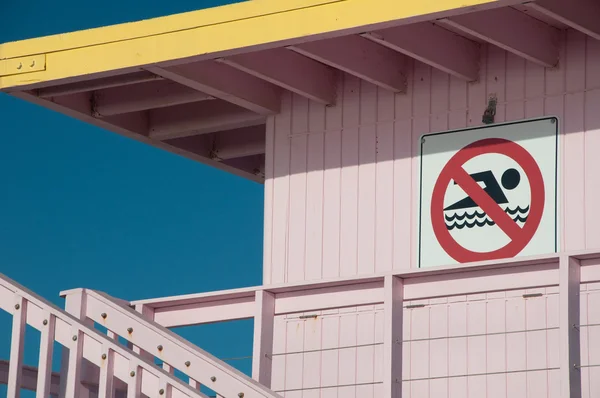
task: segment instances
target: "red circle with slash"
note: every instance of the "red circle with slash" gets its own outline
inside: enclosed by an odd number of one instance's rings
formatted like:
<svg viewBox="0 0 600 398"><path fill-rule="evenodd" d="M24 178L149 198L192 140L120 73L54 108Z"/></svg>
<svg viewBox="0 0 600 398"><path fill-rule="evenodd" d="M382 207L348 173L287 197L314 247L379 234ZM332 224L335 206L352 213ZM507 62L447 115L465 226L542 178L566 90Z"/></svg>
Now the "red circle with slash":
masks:
<svg viewBox="0 0 600 398"><path fill-rule="evenodd" d="M542 218L545 201L544 181L538 165L529 152L515 142L498 138L490 138L477 141L465 147L456 153L443 168L433 189L431 205L431 217L434 234L442 247L450 257L461 263L514 257L526 247L533 237L539 226ZM527 220L522 228L496 203L462 167L468 161L474 157L492 153L504 155L511 158L520 165L529 180L531 200L529 214ZM486 252L474 252L462 246L453 238L444 221L444 196L453 179L509 238L510 242L497 250Z"/></svg>

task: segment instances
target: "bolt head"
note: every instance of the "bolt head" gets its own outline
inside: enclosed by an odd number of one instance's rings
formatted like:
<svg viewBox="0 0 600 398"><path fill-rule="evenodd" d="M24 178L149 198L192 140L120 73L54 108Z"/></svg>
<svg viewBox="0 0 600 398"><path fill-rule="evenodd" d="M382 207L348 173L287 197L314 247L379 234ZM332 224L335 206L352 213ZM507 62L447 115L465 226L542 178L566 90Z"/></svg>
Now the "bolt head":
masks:
<svg viewBox="0 0 600 398"><path fill-rule="evenodd" d="M102 356L101 356L104 361L107 357L107 355L106 354L102 354Z"/></svg>
<svg viewBox="0 0 600 398"><path fill-rule="evenodd" d="M135 375L135 371L131 371L130 374L131 377L134 377Z"/></svg>
<svg viewBox="0 0 600 398"><path fill-rule="evenodd" d="M48 320L46 319L43 320L43 325L47 325L48 324Z"/></svg>
<svg viewBox="0 0 600 398"><path fill-rule="evenodd" d="M77 339L78 339L76 335L75 334L72 338L73 341L77 341Z"/></svg>
<svg viewBox="0 0 600 398"><path fill-rule="evenodd" d="M239 392L241 393L238 393L238 397L243 398L244 397L244 393L243 392Z"/></svg>
<svg viewBox="0 0 600 398"><path fill-rule="evenodd" d="M127 328L127 332L130 333L134 332L133 331L133 329L134 328L131 327Z"/></svg>
<svg viewBox="0 0 600 398"><path fill-rule="evenodd" d="M216 377L215 376L211 376L211 378L210 378L212 382L215 382L216 381Z"/></svg>
<svg viewBox="0 0 600 398"><path fill-rule="evenodd" d="M102 313L101 316L104 320L105 319L107 318L107 314L106 313Z"/></svg>
<svg viewBox="0 0 600 398"><path fill-rule="evenodd" d="M190 361L186 361L185 364L186 367L188 367L192 364L191 363Z"/></svg>
<svg viewBox="0 0 600 398"><path fill-rule="evenodd" d="M20 308L20 304L15 304L14 308L17 310L21 309Z"/></svg>
<svg viewBox="0 0 600 398"><path fill-rule="evenodd" d="M158 351L162 351L163 350L163 346L162 345L158 345L157 347Z"/></svg>
<svg viewBox="0 0 600 398"><path fill-rule="evenodd" d="M164 393L164 389L160 389L159 392L160 395L163 395Z"/></svg>

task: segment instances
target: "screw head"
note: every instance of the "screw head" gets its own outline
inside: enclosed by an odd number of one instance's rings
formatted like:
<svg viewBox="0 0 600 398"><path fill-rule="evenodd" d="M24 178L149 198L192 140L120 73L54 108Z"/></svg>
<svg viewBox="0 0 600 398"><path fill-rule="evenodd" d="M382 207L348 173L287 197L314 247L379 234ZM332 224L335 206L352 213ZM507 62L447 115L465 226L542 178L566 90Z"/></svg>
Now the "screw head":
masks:
<svg viewBox="0 0 600 398"><path fill-rule="evenodd" d="M160 389L159 392L160 395L163 395L164 393L164 389Z"/></svg>
<svg viewBox="0 0 600 398"><path fill-rule="evenodd" d="M104 361L107 357L107 355L106 354L102 354L102 356L101 356Z"/></svg>
<svg viewBox="0 0 600 398"><path fill-rule="evenodd" d="M134 377L135 375L135 371L131 371L130 374L131 377Z"/></svg>
<svg viewBox="0 0 600 398"><path fill-rule="evenodd" d="M163 350L163 346L162 345L158 345L157 347L158 351L162 351Z"/></svg>
<svg viewBox="0 0 600 398"><path fill-rule="evenodd" d="M73 341L77 341L78 337L77 339L77 335L74 335L72 338Z"/></svg>
<svg viewBox="0 0 600 398"><path fill-rule="evenodd" d="M128 327L130 328L127 328L127 332L131 334L133 332L133 328L132 327Z"/></svg>
<svg viewBox="0 0 600 398"><path fill-rule="evenodd" d="M238 393L238 397L243 398L244 397L244 393L243 392L239 392L241 393Z"/></svg>
<svg viewBox="0 0 600 398"><path fill-rule="evenodd" d="M102 313L101 316L104 320L105 319L107 318L107 314L106 313Z"/></svg>
<svg viewBox="0 0 600 398"><path fill-rule="evenodd" d="M211 378L210 378L212 382L215 382L216 381L216 377L215 376L211 376Z"/></svg>
<svg viewBox="0 0 600 398"><path fill-rule="evenodd" d="M185 364L186 367L188 367L192 364L191 363L190 361L186 361Z"/></svg>
<svg viewBox="0 0 600 398"><path fill-rule="evenodd" d="M46 319L43 320L43 325L47 325L48 324L48 320Z"/></svg>
<svg viewBox="0 0 600 398"><path fill-rule="evenodd" d="M21 309L20 308L20 304L15 304L14 308L17 310Z"/></svg>

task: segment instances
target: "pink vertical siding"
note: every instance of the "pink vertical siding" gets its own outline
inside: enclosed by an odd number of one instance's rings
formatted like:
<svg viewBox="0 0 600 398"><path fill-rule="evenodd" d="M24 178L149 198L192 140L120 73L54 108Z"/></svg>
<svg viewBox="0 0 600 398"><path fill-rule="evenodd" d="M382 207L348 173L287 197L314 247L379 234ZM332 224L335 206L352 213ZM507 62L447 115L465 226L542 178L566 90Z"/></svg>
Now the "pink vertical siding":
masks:
<svg viewBox="0 0 600 398"><path fill-rule="evenodd" d="M373 398L381 395L383 351L383 306L371 306L355 308L312 312L308 314L291 314L278 316L275 323L275 342L273 352L273 381L273 389L286 398L293 397L311 398L330 397Z"/></svg>
<svg viewBox="0 0 600 398"><path fill-rule="evenodd" d="M496 121L508 121L547 115L558 115L561 124L560 157L561 161L559 221L562 251L600 247L599 209L600 187L596 177L600 159L596 154L600 145L600 68L600 43L574 31L569 30L563 36L560 65L552 69L544 68L492 46L483 46L479 81L466 83L416 61L410 63L406 93L393 94L349 75L342 75L338 84L337 106L326 107L294 95L284 97L282 113L269 119L267 145L265 225L265 284L370 274L391 269L405 269L415 266L417 244L416 240L418 169L418 147L421 134L437 131L479 125L489 97L494 94L499 100Z"/></svg>

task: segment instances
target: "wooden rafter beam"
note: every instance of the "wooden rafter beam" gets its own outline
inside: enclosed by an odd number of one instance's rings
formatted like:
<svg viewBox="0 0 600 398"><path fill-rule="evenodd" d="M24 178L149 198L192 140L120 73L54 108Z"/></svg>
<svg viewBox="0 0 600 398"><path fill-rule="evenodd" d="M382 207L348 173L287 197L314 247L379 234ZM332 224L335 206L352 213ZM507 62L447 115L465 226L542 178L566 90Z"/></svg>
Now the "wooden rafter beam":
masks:
<svg viewBox="0 0 600 398"><path fill-rule="evenodd" d="M206 94L174 82L164 80L127 86L117 87L95 91L93 97L93 108L94 116L100 117L121 114L171 106L176 105L212 99L215 98Z"/></svg>
<svg viewBox="0 0 600 398"><path fill-rule="evenodd" d="M357 35L351 35L330 39L322 40L295 45L287 48L303 55L382 87L395 92L404 92L406 88L406 76L405 72L406 56Z"/></svg>
<svg viewBox="0 0 600 398"><path fill-rule="evenodd" d="M42 98L47 98L79 93L109 88L114 87L125 86L160 80L163 80L163 78L147 71L114 76L110 77L72 83L45 88L37 90L37 95Z"/></svg>
<svg viewBox="0 0 600 398"><path fill-rule="evenodd" d="M202 62L186 64L167 68L159 67L148 67L147 69L158 75L206 94L223 100L263 115L279 113L280 107L280 88L270 83L221 63L211 60Z"/></svg>
<svg viewBox="0 0 600 398"><path fill-rule="evenodd" d="M259 52L242 54L220 59L219 61L295 93L310 99L327 105L335 103L336 87L336 71L332 68L301 55L283 48L278 48Z"/></svg>
<svg viewBox="0 0 600 398"><path fill-rule="evenodd" d="M527 2L526 7L532 8L545 15L594 38L600 40L600 3L595 0L542 0L528 3Z"/></svg>
<svg viewBox="0 0 600 398"><path fill-rule="evenodd" d="M213 100L187 104L151 110L149 115L150 125L150 137L154 139L163 140L216 132L264 124L266 120L264 116L223 101Z"/></svg>
<svg viewBox="0 0 600 398"><path fill-rule="evenodd" d="M474 42L429 22L400 26L388 29L365 33L363 37L411 57L459 78L471 81L477 80L479 69L479 45Z"/></svg>
<svg viewBox="0 0 600 398"><path fill-rule="evenodd" d="M437 20L440 24L448 26L492 44L545 67L553 67L558 63L559 55L559 31L554 28L511 7L506 7L485 11L465 14L445 19Z"/></svg>
<svg viewBox="0 0 600 398"><path fill-rule="evenodd" d="M214 148L212 152L212 157L218 160L225 160L256 155L265 154L266 136L265 138L266 129L265 125L257 125L233 130L220 132L215 135L214 140Z"/></svg>
<svg viewBox="0 0 600 398"><path fill-rule="evenodd" d="M242 170L257 176L260 178L264 178L265 168L265 154L257 154L259 155L245 156L247 157L236 158L225 160L220 163Z"/></svg>

